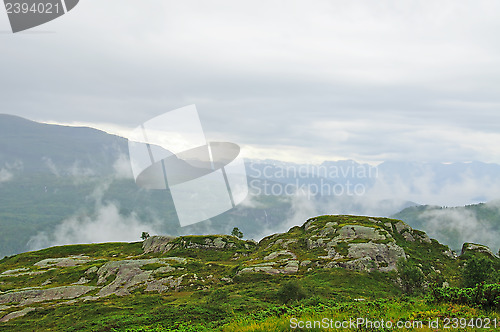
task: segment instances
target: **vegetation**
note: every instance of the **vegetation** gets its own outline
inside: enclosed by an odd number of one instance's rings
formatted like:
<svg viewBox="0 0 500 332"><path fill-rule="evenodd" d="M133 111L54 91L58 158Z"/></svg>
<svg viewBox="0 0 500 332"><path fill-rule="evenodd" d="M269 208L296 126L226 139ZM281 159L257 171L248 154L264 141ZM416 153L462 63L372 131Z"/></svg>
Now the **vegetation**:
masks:
<svg viewBox="0 0 500 332"><path fill-rule="evenodd" d="M2 297L22 289L48 289L52 287L69 286L85 278L84 286L99 287L84 295L92 298L86 301L79 299L52 300L28 304L34 310L21 317L0 323L0 331L129 331L292 331L291 322L306 321L320 321L325 317L335 322L361 317L373 320L381 320L418 322L441 321L447 317L500 319L500 289L496 273L487 274L487 278L473 287L462 288L468 278L478 278L478 267L485 264L482 258L490 260L493 271L498 271L500 260L483 252L466 252L456 260L442 253L449 249L435 241L405 241L404 231L396 231L399 220L351 216L323 216L312 219L302 226L293 228L288 232L267 237L258 243L242 240L230 235L181 236L168 243L172 245L170 251L145 253L140 242L60 246L0 259L0 318L23 309L1 301ZM356 271L338 267L322 267L324 249L307 247L312 233L327 236L327 230L339 229L346 225L364 225L391 236L391 241L404 248L407 258L397 262L398 271ZM134 278L118 279L132 271L149 280L167 280L168 290L148 290L144 283L128 288L130 295L97 296L102 287L113 288L115 280L121 286ZM295 273L240 272L250 266L296 260L302 263ZM101 280L107 265L122 262L143 262L139 269L129 268L118 271L114 266L105 280ZM57 265L57 259L81 259L78 263ZM337 247L338 251L349 255L349 245L344 244ZM292 250L298 258L277 254ZM365 245L367 241L353 241L348 243ZM432 331L436 330L424 326L420 331ZM349 331L369 329L348 329L341 329ZM413 231L414 236L423 234Z"/></svg>
<svg viewBox="0 0 500 332"><path fill-rule="evenodd" d="M467 261L463 270L463 278L464 286L471 288L476 286L476 285L490 281L494 281L492 280L495 270L494 272L493 264L492 260L485 257L473 257Z"/></svg>
<svg viewBox="0 0 500 332"><path fill-rule="evenodd" d="M242 237L243 239L243 234L239 229L238 227L234 227L231 233L231 235L241 239Z"/></svg>
<svg viewBox="0 0 500 332"><path fill-rule="evenodd" d="M400 259L397 264L398 274L399 278L400 278L403 290L407 294L412 294L417 291L421 290L425 277L422 271L419 267L405 259Z"/></svg>

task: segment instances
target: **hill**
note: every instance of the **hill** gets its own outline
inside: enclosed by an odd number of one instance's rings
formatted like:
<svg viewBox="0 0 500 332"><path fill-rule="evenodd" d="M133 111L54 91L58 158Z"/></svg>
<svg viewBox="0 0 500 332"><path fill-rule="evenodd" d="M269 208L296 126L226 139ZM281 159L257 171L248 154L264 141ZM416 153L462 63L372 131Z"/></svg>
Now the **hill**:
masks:
<svg viewBox="0 0 500 332"><path fill-rule="evenodd" d="M455 250L459 250L464 242L479 242L489 246L496 253L500 248L500 243L498 240L500 237L500 205L498 201L490 201L492 202L469 205L460 207L443 207L426 205L407 208L391 217L403 220L411 226L415 228L424 230L431 236L448 245Z"/></svg>
<svg viewBox="0 0 500 332"><path fill-rule="evenodd" d="M439 288L443 285L460 286L462 265L474 256L488 257L498 272L500 260L481 245L466 244L459 258L445 246L399 220L342 215L314 217L287 232L266 237L258 243L226 235L168 237L164 236L151 237L143 242L62 246L7 257L0 261L0 329L7 331L48 331L52 330L83 331L236 331L290 330L290 318L304 319L325 316L345 319L350 315L364 315L368 318L389 318L395 321L417 316L427 319L442 317L451 308L466 316L483 315L499 319L498 313L452 304L428 304L420 298L403 296L400 261L405 261L418 269L423 277L422 292L433 283Z"/></svg>

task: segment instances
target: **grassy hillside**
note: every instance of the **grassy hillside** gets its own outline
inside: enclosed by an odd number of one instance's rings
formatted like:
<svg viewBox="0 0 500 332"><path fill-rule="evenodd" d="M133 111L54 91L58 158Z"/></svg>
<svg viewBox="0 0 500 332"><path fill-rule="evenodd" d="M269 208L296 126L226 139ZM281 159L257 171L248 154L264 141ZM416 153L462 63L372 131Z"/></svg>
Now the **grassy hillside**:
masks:
<svg viewBox="0 0 500 332"><path fill-rule="evenodd" d="M432 300L428 295L433 286L440 289L443 283L461 288L463 265L474 256L487 256L497 272L500 266L499 259L481 251L467 251L463 257L454 257L445 246L427 237L425 233L410 228L399 220L351 216L323 216L310 219L300 227L294 227L286 233L272 235L257 243L225 235L166 237L152 237L141 243L112 243L55 247L5 258L0 261L0 330L5 331L288 331L293 322L328 318L336 321L359 317L399 321L425 321L450 317L485 317L500 319L499 307L475 306ZM411 295L401 288L401 273L394 265L402 256L423 275L422 283Z"/></svg>

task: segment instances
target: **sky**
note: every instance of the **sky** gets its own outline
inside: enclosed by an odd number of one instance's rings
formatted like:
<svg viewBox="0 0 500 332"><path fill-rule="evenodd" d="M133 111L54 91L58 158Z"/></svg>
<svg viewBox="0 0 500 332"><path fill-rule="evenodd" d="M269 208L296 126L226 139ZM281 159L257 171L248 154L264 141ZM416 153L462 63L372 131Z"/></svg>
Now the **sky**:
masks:
<svg viewBox="0 0 500 332"><path fill-rule="evenodd" d="M0 112L44 122L91 126L122 135L148 119L179 107L196 104L208 140L234 142L242 147L244 156L251 158L269 158L303 163L345 159L374 163L390 160L405 161L457 162L475 160L500 163L500 9L499 1L274 1L250 1L82 0L73 10L56 20L24 32L12 34L5 11L0 10Z"/></svg>

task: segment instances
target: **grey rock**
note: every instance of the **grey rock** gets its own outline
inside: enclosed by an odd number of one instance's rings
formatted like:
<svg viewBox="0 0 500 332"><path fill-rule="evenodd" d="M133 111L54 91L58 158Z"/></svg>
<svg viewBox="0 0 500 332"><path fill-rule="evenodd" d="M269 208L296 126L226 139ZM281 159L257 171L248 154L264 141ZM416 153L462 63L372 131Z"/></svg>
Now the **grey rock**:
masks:
<svg viewBox="0 0 500 332"><path fill-rule="evenodd" d="M6 322L12 319L13 319L24 316L30 312L34 311L36 309L29 307L23 309L22 310L13 312L6 315L0 319L0 322Z"/></svg>
<svg viewBox="0 0 500 332"><path fill-rule="evenodd" d="M406 241L411 242L415 242L415 238L408 232L404 232L406 233L403 233L403 237Z"/></svg>
<svg viewBox="0 0 500 332"><path fill-rule="evenodd" d="M0 304L13 303L18 303L23 306L38 302L65 299L71 299L79 297L82 295L87 293L96 288L92 286L75 285L73 286L64 286L45 289L33 289L11 292L0 295Z"/></svg>
<svg viewBox="0 0 500 332"><path fill-rule="evenodd" d="M369 259L376 264L367 270L371 271L375 269L386 272L387 271L395 270L397 261L401 258L405 258L406 256L403 248L391 242L392 243L385 244L369 242L370 243L355 243L349 245L348 253L348 257L355 260L363 258ZM366 263L360 261L357 265Z"/></svg>
<svg viewBox="0 0 500 332"><path fill-rule="evenodd" d="M34 264L36 266L44 268L45 267L57 266L58 267L71 267L79 265L88 263L89 262L94 261L94 259L92 259L87 256L69 256L71 257L59 258L53 258L45 259Z"/></svg>
<svg viewBox="0 0 500 332"><path fill-rule="evenodd" d="M152 236L144 240L144 241L142 246L145 253L156 252L167 252L171 249L173 245L170 242L176 237L166 236Z"/></svg>

